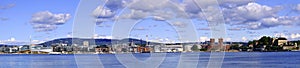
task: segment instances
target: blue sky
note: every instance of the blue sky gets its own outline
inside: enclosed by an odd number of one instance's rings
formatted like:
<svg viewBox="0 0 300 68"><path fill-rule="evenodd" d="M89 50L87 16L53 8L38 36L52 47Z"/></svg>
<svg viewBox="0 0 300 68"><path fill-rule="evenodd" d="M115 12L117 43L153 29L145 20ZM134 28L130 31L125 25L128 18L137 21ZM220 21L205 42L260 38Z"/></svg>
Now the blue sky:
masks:
<svg viewBox="0 0 300 68"><path fill-rule="evenodd" d="M57 38L72 37L72 27L74 20L76 10L80 1L76 0L68 1L70 0L1 0L0 5L0 26L1 24L0 33L0 44L28 44L30 35L35 43L39 43ZM296 0L225 0L223 1L219 1L220 7L223 11L226 23L226 27L227 41L246 41L256 39L264 35L274 37L280 37L278 36L286 37L290 40L300 40L300 31L299 26L300 22L300 1ZM171 22L172 24L165 23L177 17L171 15L180 14L175 12L176 10L169 6L170 3L161 3L160 0L153 0L151 3L146 0L142 1L136 0L109 0L103 8L104 0L99 0L100 4L91 14L98 23L95 29L95 37L100 38L111 38L112 28L114 27L115 19L142 19L143 17L152 16L152 18L144 19L134 26L134 27L130 34L130 37L145 39L145 35L149 35L149 40L159 42L179 42L177 32L173 27L186 28L186 24L178 22ZM208 23L199 10L191 0L171 0L171 2L184 10L194 25L198 36L197 36L200 41L208 40L211 36L210 30L208 26ZM176 13L168 13L168 11L173 11ZM170 9L161 9L163 8L172 8ZM95 10L103 10L100 12ZM186 31L178 31L182 33ZM126 10L123 9L127 6Z"/></svg>

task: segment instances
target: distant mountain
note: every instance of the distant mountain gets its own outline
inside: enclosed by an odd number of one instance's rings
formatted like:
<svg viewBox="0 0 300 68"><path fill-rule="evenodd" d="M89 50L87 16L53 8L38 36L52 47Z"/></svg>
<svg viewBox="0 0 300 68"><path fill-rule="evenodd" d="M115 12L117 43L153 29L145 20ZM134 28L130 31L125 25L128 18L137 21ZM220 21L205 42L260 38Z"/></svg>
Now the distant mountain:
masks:
<svg viewBox="0 0 300 68"><path fill-rule="evenodd" d="M95 42L95 46L96 45L111 45L112 43L116 43L120 44L134 42L136 44L146 44L146 41L138 39L131 38L121 39L123 40L111 39L89 39L73 38L59 38L61 39L56 39L42 43L41 43L37 45L51 46L53 44L63 43L65 44L72 45L73 43L79 45L83 45L84 40L85 41L89 41L90 46L92 44L94 44L93 42ZM150 44L159 44L161 43L151 42L147 42Z"/></svg>
<svg viewBox="0 0 300 68"><path fill-rule="evenodd" d="M79 45L83 45L84 40L85 41L89 41L90 46L91 44L100 45L111 45L112 43L125 44L125 43L128 44L132 42L134 42L136 44L141 45L141 44L145 45L146 43L146 41L141 39L130 38L120 39L122 40L114 39L91 39L75 38L58 38L60 39L56 39L49 41L47 41L43 43L38 44L38 45L51 46L52 44L56 44L63 43L68 45L72 45L73 43ZM171 44L180 44L184 45L193 44L200 44L198 43L205 44L209 44L209 41L205 41L207 42L194 42L178 43L168 43ZM224 42L224 44L248 44L245 42ZM164 43L151 42L147 42L150 44L157 45L162 44ZM14 45L0 44L0 46L21 46L19 45ZM93 43L94 42L96 43Z"/></svg>
<svg viewBox="0 0 300 68"><path fill-rule="evenodd" d="M4 44L0 44L0 47L5 46Z"/></svg>

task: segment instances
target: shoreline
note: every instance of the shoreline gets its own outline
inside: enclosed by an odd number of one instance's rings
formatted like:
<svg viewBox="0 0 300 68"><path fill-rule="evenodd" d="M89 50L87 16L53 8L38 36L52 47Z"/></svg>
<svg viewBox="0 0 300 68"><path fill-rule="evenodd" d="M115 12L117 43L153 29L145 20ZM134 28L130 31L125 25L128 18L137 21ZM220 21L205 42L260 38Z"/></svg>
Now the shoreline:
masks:
<svg viewBox="0 0 300 68"><path fill-rule="evenodd" d="M0 55L106 55L110 53L104 54L20 54L6 53L0 53ZM254 51L250 52L244 51L240 51L242 52L222 52L225 53L270 53L271 52L275 53L278 52L276 53L289 52L300 52L300 51ZM223 53L221 52L152 52L155 53ZM114 53L117 54L152 54L150 53ZM113 55L115 54L110 54Z"/></svg>

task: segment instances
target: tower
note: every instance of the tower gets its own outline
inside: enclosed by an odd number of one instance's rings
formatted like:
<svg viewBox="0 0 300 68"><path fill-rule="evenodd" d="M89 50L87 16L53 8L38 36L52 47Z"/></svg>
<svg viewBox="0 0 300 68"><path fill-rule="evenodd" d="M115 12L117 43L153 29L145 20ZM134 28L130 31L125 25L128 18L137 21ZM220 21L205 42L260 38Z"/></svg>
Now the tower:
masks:
<svg viewBox="0 0 300 68"><path fill-rule="evenodd" d="M219 38L218 41L219 46L223 46L223 38Z"/></svg>
<svg viewBox="0 0 300 68"><path fill-rule="evenodd" d="M210 40L210 44L208 45L213 46L214 46L215 42L215 39L211 38Z"/></svg>
<svg viewBox="0 0 300 68"><path fill-rule="evenodd" d="M215 44L215 39L211 38L210 41L209 46L207 48L208 51L210 51L214 48L212 47L216 47L214 46Z"/></svg>
<svg viewBox="0 0 300 68"><path fill-rule="evenodd" d="M218 44L219 46L218 47L219 51L223 51L224 50L223 47L224 49L223 44L224 46L223 42L223 38L219 38L218 40Z"/></svg>
<svg viewBox="0 0 300 68"><path fill-rule="evenodd" d="M148 35L146 35L146 46L148 46Z"/></svg>

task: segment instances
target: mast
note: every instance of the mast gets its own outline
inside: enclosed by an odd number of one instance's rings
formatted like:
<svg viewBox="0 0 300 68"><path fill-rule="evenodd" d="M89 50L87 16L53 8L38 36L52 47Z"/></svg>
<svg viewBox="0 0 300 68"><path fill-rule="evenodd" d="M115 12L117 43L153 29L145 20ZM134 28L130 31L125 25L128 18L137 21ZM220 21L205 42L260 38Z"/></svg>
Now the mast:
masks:
<svg viewBox="0 0 300 68"><path fill-rule="evenodd" d="M30 45L29 46L30 54L32 54L32 49L31 51L32 45L32 36L31 35L29 36L30 40Z"/></svg>
<svg viewBox="0 0 300 68"><path fill-rule="evenodd" d="M146 35L146 46L148 46L148 35Z"/></svg>

